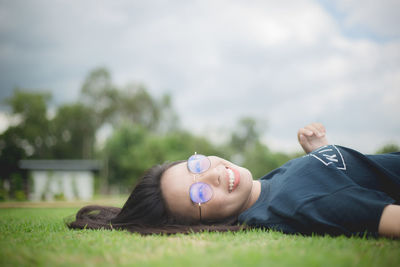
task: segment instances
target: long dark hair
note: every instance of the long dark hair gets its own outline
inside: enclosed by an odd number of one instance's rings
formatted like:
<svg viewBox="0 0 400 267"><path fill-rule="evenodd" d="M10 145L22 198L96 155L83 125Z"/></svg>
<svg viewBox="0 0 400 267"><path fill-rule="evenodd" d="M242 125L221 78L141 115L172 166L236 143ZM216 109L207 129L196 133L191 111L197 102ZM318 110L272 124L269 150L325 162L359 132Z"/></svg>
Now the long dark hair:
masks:
<svg viewBox="0 0 400 267"><path fill-rule="evenodd" d="M236 218L228 218L223 221L196 223L188 221L183 218L178 218L169 213L167 209L162 195L160 183L162 175L166 170L183 161L163 164L154 166L148 170L133 190L128 199L122 208L92 205L83 207L77 212L76 217L72 222L66 222L67 226L72 229L111 229L126 230L143 234L158 234L162 233L167 234L196 232L207 231L216 231L220 232L229 231L238 231L244 228L237 224Z"/></svg>

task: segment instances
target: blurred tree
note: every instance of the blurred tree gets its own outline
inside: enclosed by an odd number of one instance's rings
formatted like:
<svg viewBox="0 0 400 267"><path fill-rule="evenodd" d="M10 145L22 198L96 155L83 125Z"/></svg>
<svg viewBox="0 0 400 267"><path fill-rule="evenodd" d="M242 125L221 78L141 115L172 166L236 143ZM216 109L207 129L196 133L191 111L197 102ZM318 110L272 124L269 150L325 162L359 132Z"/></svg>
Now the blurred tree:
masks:
<svg viewBox="0 0 400 267"><path fill-rule="evenodd" d="M289 160L294 158L286 154L282 153L271 152L265 144L258 143L250 149L245 150L243 156L243 161L242 165L251 171L254 179L260 178L268 173L273 170L281 166Z"/></svg>
<svg viewBox="0 0 400 267"><path fill-rule="evenodd" d="M231 145L238 153L245 150L252 146L254 146L260 142L260 134L261 130L260 130L256 120L250 117L245 117L240 119L237 125L232 133L231 140Z"/></svg>
<svg viewBox="0 0 400 267"><path fill-rule="evenodd" d="M172 97L170 94L166 93L167 94L164 94L159 102L160 109L161 111L158 128L158 132L163 133L167 133L173 131L178 131L179 129L179 117L177 113L175 111L173 107Z"/></svg>
<svg viewBox="0 0 400 267"><path fill-rule="evenodd" d="M123 88L119 88L113 84L110 73L104 68L96 68L87 76L81 90L82 96L81 100L84 104L93 108L97 117L98 127L105 123L110 123L115 128L127 123L138 124L150 130L158 130L160 122L164 110L171 110L170 102L168 102L168 96L164 96L160 102L153 98L142 84L133 83L129 84Z"/></svg>
<svg viewBox="0 0 400 267"><path fill-rule="evenodd" d="M49 124L47 116L47 103L50 99L50 95L46 93L29 92L16 88L13 95L4 102L9 106L12 116L18 118L18 124L7 129L0 136L0 176L2 185L7 184L9 188L12 197L18 192L19 198L23 199L28 193L26 172L21 171L18 166L19 160L27 158L41 158L48 157L51 153L52 139L48 136Z"/></svg>
<svg viewBox="0 0 400 267"><path fill-rule="evenodd" d="M398 152L400 151L400 147L397 145L393 143L389 144L387 144L378 150L377 150L376 154L381 154L385 153Z"/></svg>
<svg viewBox="0 0 400 267"><path fill-rule="evenodd" d="M29 92L16 88L12 97L6 99L6 103L11 109L12 116L19 118L19 123L15 126L9 128L5 131L11 131L14 137L13 140L15 141L14 145L23 149L27 157L36 158L43 158L49 156L50 152L50 147L54 144L48 135L49 129L49 121L47 117L47 104L51 97L49 93Z"/></svg>
<svg viewBox="0 0 400 267"><path fill-rule="evenodd" d="M160 120L161 107L158 105L157 101L153 99L144 86L140 84L135 84L131 83L122 90L118 92L118 106L112 120L114 122L138 124L150 130L155 130L157 127ZM119 120L115 120L116 117Z"/></svg>
<svg viewBox="0 0 400 267"><path fill-rule="evenodd" d="M71 158L84 159L94 158L95 133L97 129L96 120L93 109L80 103L76 103L74 104L70 104L64 105L58 108L56 115L51 122L51 132L56 141L52 151L53 157L59 159Z"/></svg>
<svg viewBox="0 0 400 267"><path fill-rule="evenodd" d="M117 107L118 95L118 91L112 83L111 75L107 69L103 67L100 67L93 70L89 73L85 79L81 89L81 100L83 104L94 109L94 111L97 116L97 122L98 126L105 122L115 111Z"/></svg>
<svg viewBox="0 0 400 267"><path fill-rule="evenodd" d="M21 144L21 139L16 128L14 127L9 127L5 132L0 135L0 196L0 200L8 199L9 197L13 198L15 190L24 190L24 187L15 187L21 184L16 184L12 182L12 177L16 177L21 171L18 164L19 160L23 159L27 157L26 151Z"/></svg>
<svg viewBox="0 0 400 267"><path fill-rule="evenodd" d="M227 149L231 155L231 160L235 163L240 165L250 170L252 173L254 179L258 179L274 169L279 167L291 159L296 157L298 155L290 155L270 151L268 147L261 140L261 133L265 126L260 126L261 123L255 119L250 117L244 117L238 121L237 125L232 133L230 142L227 145Z"/></svg>

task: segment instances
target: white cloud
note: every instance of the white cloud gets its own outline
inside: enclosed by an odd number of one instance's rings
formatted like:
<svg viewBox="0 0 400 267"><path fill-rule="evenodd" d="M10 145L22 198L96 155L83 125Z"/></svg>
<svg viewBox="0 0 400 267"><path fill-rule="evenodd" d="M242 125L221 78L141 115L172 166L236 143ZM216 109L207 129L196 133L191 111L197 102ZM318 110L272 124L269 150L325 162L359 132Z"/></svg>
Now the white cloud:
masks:
<svg viewBox="0 0 400 267"><path fill-rule="evenodd" d="M78 96L81 82L91 68L101 65L109 68L118 84L122 85L133 80L145 83L155 96L167 91L171 92L184 125L194 131L208 134L217 139L226 135L239 117L250 115L269 122L265 140L274 149L296 150L296 129L314 120L324 122L334 139L365 152L373 152L380 144L393 140L400 143L399 115L400 53L400 41L393 39L382 42L364 37L360 39L342 32L341 24L362 26L379 35L393 37L398 35L397 18L391 15L397 3L386 1L374 12L374 2L337 1L337 7L345 13L344 22L329 13L315 1L308 0L294 1L153 1L138 2L81 1L77 4L67 1L7 2L0 3L0 10L8 10L0 14L0 60L1 86L10 92L13 86L52 89L57 102L70 101ZM4 97L7 92L2 91L0 97Z"/></svg>
<svg viewBox="0 0 400 267"><path fill-rule="evenodd" d="M400 38L400 29L398 26L400 22L399 12L400 8L400 2L396 0L335 0L337 7L345 16L344 22L346 27L355 28L360 28L371 32L379 37Z"/></svg>

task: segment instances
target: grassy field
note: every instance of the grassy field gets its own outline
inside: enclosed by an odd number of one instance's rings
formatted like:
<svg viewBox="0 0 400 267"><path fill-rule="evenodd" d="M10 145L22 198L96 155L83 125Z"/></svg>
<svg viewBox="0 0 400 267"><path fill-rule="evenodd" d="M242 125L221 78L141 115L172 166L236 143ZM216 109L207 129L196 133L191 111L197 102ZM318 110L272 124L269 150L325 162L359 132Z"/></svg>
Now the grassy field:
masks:
<svg viewBox="0 0 400 267"><path fill-rule="evenodd" d="M255 231L236 233L208 233L168 236L142 236L119 231L93 230L69 230L64 226L63 218L73 214L77 211L77 207L48 208L7 208L3 206L0 210L0 266L69 266L73 265L94 266L126 265L149 266L308 266L400 266L400 240L351 238L341 237L306 237L285 235L277 232Z"/></svg>

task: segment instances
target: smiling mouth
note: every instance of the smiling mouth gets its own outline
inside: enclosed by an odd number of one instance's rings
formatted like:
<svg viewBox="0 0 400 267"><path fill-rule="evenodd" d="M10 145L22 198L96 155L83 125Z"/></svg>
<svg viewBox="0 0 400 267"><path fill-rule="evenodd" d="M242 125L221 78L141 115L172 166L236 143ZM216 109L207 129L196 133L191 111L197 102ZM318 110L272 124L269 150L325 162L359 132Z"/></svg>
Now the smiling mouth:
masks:
<svg viewBox="0 0 400 267"><path fill-rule="evenodd" d="M235 190L239 183L240 179L240 175L237 170L232 169L228 167L226 167L227 170L229 183L228 188L229 193L230 193L234 190Z"/></svg>

